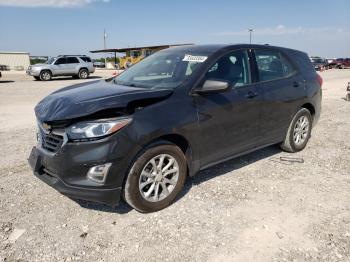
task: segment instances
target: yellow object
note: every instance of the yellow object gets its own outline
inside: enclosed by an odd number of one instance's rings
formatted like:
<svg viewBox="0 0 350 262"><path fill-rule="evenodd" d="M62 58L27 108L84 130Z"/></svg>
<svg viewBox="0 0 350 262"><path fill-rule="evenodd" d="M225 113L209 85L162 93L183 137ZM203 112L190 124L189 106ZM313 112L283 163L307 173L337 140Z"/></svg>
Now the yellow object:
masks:
<svg viewBox="0 0 350 262"><path fill-rule="evenodd" d="M92 53L114 53L115 57L115 65L117 69L126 69L142 60L144 58L158 51L171 47L182 46L191 45L193 44L176 44L172 45L159 45L155 46L139 47L118 48L106 49L90 51ZM117 53L124 53L125 55L126 56L117 57ZM116 64L117 58L119 58L119 65L117 62Z"/></svg>
<svg viewBox="0 0 350 262"><path fill-rule="evenodd" d="M130 49L125 52L125 56L121 57L119 57L119 69L126 69L139 62L140 61L144 58L162 49L163 48L151 48L153 49L147 48L137 48L134 50Z"/></svg>

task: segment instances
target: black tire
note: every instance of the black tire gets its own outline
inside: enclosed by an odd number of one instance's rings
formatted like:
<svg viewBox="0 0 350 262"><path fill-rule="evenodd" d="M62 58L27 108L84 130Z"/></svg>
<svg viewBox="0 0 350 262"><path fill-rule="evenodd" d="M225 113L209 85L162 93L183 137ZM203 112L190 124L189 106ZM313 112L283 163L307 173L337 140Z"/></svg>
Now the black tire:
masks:
<svg viewBox="0 0 350 262"><path fill-rule="evenodd" d="M79 73L78 74L79 78L82 79L87 79L89 76L89 71L86 69L80 69Z"/></svg>
<svg viewBox="0 0 350 262"><path fill-rule="evenodd" d="M313 119L311 114L309 110L305 108L302 108L296 113L291 122L289 127L284 141L280 145L282 149L283 150L287 152L294 153L303 150L306 146L311 136L312 125L312 121ZM305 139L302 143L298 144L294 139L294 133L298 131L296 131L296 127L298 120L302 118L302 117L306 117L307 118L309 127L308 128Z"/></svg>
<svg viewBox="0 0 350 262"><path fill-rule="evenodd" d="M40 76L40 80L45 81L50 81L52 78L52 73L48 70L45 70L41 71L39 78Z"/></svg>
<svg viewBox="0 0 350 262"><path fill-rule="evenodd" d="M170 143L165 142L160 144L155 145L144 150L134 162L130 170L126 180L123 192L123 196L125 201L131 206L140 212L146 213L151 212L155 212L165 208L171 204L175 199L178 194L182 189L186 179L187 175L187 166L186 159L183 153L179 147ZM161 200L157 202L153 202L149 201L144 197L140 191L139 186L141 173L147 165L151 159L160 155L165 154L170 156L174 158L178 165L178 178L176 184L170 192L168 196Z"/></svg>
<svg viewBox="0 0 350 262"><path fill-rule="evenodd" d="M42 80L39 78L41 77L36 76L34 76L34 79L38 81Z"/></svg>

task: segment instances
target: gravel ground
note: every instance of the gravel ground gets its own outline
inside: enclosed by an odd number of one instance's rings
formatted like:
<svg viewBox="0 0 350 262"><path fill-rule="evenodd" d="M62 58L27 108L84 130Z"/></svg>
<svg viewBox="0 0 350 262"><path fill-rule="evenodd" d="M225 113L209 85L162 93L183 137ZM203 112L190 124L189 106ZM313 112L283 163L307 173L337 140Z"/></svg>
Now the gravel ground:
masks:
<svg viewBox="0 0 350 262"><path fill-rule="evenodd" d="M23 74L5 72L0 82L0 179L0 261L222 261L350 261L350 148L349 143L350 131L350 103L344 100L346 84L350 79L350 70L331 70L321 73L324 79L323 105L321 118L306 149L299 153L291 155L280 151L278 147L273 146L227 162L204 171L187 181L184 192L172 206L159 212L151 214L140 214L123 203L114 209L101 205L72 200L63 196L33 176L26 160L35 141L35 122L33 108L40 99L58 88L81 81L68 78L55 80L48 83L35 81ZM305 163L293 163L280 161L281 156L304 158ZM94 75L111 76L111 71L99 71Z"/></svg>

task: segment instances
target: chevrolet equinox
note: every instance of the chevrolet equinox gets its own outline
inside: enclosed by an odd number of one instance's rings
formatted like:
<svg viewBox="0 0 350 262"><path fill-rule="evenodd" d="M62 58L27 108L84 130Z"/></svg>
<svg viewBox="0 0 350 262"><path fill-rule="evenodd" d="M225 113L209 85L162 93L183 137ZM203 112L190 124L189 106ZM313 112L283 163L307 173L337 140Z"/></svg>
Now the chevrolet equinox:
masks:
<svg viewBox="0 0 350 262"><path fill-rule="evenodd" d="M195 45L166 49L153 54L114 78L73 85L54 92L42 100L35 108L38 127L37 146L33 148L29 157L29 162L36 176L63 194L72 198L97 202L116 206L122 197L131 206L141 212L153 212L164 208L172 203L183 187L187 176L193 176L201 170L235 157L278 143L285 152L296 152L304 149L311 135L311 130L320 117L322 79L316 72L306 53L290 49L265 45Z"/></svg>

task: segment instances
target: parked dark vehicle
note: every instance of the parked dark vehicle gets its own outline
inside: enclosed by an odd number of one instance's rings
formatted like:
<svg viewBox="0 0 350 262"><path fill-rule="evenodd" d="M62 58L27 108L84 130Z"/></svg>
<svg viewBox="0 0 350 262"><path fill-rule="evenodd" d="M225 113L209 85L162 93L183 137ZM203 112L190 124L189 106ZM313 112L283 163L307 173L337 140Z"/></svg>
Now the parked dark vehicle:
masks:
<svg viewBox="0 0 350 262"><path fill-rule="evenodd" d="M29 161L35 175L62 193L70 197L103 203L114 206L119 203L121 195L132 207L142 212L153 212L164 208L171 204L183 187L187 176L193 176L201 170L227 160L273 144L279 144L286 152L297 152L305 147L310 137L312 128L320 117L322 79L315 71L306 53L285 48L257 45L198 45L172 48L160 51L146 58L115 78L74 85L57 91L43 99L35 108L39 128L38 135L38 145L32 149Z"/></svg>
<svg viewBox="0 0 350 262"><path fill-rule="evenodd" d="M1 71L8 71L9 69L9 67L5 65L0 65L0 73L0 77L2 77L2 72Z"/></svg>
<svg viewBox="0 0 350 262"><path fill-rule="evenodd" d="M310 57L311 61L314 66L315 70L318 71L328 70L330 67L327 59L322 58L318 57Z"/></svg>
<svg viewBox="0 0 350 262"><path fill-rule="evenodd" d="M5 65L0 65L0 71L9 71L10 70L9 66Z"/></svg>
<svg viewBox="0 0 350 262"><path fill-rule="evenodd" d="M341 69L350 68L350 58L338 58L337 61L337 68Z"/></svg>

